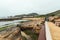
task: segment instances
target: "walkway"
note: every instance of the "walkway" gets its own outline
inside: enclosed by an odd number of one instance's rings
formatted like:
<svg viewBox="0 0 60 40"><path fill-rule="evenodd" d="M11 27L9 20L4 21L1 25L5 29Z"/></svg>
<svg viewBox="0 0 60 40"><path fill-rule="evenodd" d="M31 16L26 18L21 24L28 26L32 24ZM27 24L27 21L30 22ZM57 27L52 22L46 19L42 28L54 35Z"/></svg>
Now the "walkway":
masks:
<svg viewBox="0 0 60 40"><path fill-rule="evenodd" d="M50 30L48 26L48 22L45 22L45 26L42 26L42 30L41 28L40 33L38 40L52 40L51 34Z"/></svg>
<svg viewBox="0 0 60 40"><path fill-rule="evenodd" d="M60 40L60 27L56 26L54 23L50 22L48 22L48 25L50 29L52 37L53 40Z"/></svg>

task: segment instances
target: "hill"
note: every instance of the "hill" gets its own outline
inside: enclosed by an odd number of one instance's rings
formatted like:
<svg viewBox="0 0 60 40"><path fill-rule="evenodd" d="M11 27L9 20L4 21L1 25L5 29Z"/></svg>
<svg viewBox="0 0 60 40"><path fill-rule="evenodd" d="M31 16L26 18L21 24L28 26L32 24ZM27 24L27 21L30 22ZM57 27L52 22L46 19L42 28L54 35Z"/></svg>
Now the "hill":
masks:
<svg viewBox="0 0 60 40"><path fill-rule="evenodd" d="M55 16L60 16L60 10L57 10L57 11L49 13L44 15L40 15L36 13L32 13L19 15L15 15L14 17L22 18L27 17L25 18L35 17L39 18L37 17L44 17Z"/></svg>
<svg viewBox="0 0 60 40"><path fill-rule="evenodd" d="M33 16L37 16L39 14L35 13L31 13L29 14L25 14L19 15L15 15L15 17L24 17L27 16L25 17Z"/></svg>
<svg viewBox="0 0 60 40"><path fill-rule="evenodd" d="M60 16L60 10L57 10L57 11L47 14L46 16Z"/></svg>

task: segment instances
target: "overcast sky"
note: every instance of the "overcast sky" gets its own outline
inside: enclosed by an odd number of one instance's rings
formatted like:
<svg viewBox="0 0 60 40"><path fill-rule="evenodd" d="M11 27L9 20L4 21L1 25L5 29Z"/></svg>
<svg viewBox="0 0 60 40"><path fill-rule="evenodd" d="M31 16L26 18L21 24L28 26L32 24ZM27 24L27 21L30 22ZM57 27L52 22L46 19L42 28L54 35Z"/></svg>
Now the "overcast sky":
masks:
<svg viewBox="0 0 60 40"><path fill-rule="evenodd" d="M13 15L26 14L34 12L35 14L35 12L40 14L44 14L52 12L58 10L60 10L60 0L0 0L0 17L3 16L9 16Z"/></svg>

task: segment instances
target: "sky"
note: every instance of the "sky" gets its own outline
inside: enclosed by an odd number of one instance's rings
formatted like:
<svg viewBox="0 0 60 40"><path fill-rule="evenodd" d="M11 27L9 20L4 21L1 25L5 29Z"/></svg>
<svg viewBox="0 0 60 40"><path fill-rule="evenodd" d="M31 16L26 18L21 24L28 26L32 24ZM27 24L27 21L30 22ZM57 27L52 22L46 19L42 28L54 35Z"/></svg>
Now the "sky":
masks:
<svg viewBox="0 0 60 40"><path fill-rule="evenodd" d="M23 14L34 13L42 14L46 14L57 10L60 10L60 0L0 0L0 17L11 16Z"/></svg>

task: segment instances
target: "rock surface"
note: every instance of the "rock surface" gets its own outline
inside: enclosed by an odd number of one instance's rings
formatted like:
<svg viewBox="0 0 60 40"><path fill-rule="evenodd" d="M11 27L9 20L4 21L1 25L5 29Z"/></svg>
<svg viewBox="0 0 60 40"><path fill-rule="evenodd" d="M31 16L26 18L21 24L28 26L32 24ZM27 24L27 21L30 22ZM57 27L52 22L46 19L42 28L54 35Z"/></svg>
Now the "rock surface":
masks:
<svg viewBox="0 0 60 40"><path fill-rule="evenodd" d="M22 40L21 37L21 32L19 27L10 27L6 29L5 30L0 32L0 40Z"/></svg>
<svg viewBox="0 0 60 40"><path fill-rule="evenodd" d="M29 29L29 28L33 30L34 30L35 33L39 34L41 27L43 22L39 21L31 21L27 22L21 23L21 28L25 29Z"/></svg>

